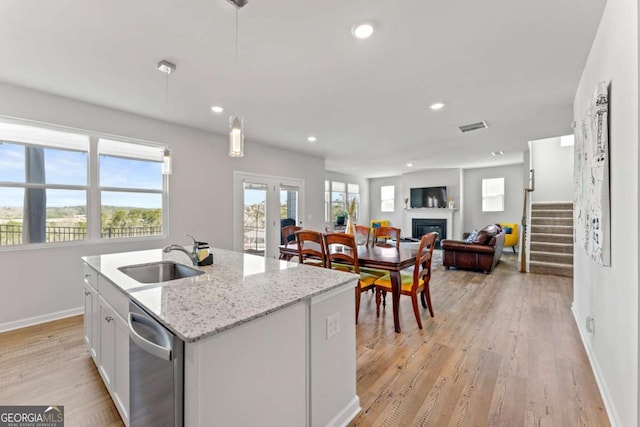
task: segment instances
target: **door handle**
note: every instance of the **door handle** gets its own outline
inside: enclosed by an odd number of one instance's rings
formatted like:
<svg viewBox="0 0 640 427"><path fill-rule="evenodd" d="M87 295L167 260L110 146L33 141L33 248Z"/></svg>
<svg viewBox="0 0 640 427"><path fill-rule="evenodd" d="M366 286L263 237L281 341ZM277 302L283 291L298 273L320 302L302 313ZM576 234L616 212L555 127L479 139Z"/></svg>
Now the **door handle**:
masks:
<svg viewBox="0 0 640 427"><path fill-rule="evenodd" d="M130 312L128 318L129 334L134 343L142 349L155 356L164 360L171 361L173 357L172 353L171 340L169 335L160 324L146 317L139 314ZM133 323L140 323L152 329L162 337L166 345L164 346L158 344L150 341L138 334Z"/></svg>

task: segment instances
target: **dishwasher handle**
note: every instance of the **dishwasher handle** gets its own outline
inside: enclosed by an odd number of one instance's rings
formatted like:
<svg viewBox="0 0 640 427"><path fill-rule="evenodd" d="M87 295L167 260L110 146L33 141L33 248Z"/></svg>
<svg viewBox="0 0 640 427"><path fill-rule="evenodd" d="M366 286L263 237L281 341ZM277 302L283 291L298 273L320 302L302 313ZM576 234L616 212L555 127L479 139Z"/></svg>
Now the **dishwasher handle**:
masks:
<svg viewBox="0 0 640 427"><path fill-rule="evenodd" d="M171 361L173 357L172 352L171 339L169 335L160 324L146 317L136 313L129 312L128 322L130 338L142 349L155 356L164 360ZM135 322L140 323L150 328L160 336L163 337L167 345L163 346L150 341L138 334L134 326Z"/></svg>

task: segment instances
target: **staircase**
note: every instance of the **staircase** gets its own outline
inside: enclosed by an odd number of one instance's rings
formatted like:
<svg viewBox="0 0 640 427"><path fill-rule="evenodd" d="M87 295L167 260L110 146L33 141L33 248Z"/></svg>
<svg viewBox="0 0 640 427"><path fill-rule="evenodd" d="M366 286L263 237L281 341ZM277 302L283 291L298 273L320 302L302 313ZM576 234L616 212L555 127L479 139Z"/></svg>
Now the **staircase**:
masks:
<svg viewBox="0 0 640 427"><path fill-rule="evenodd" d="M532 203L531 208L530 243L530 253L529 272L534 273L550 274L573 277L573 204L568 202L559 202L555 203Z"/></svg>

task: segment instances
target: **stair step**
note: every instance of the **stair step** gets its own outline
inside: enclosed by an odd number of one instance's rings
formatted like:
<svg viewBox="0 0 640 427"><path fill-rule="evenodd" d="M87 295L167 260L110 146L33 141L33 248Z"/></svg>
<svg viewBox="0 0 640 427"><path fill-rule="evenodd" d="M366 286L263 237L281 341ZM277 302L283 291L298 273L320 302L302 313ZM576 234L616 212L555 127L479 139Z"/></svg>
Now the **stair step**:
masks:
<svg viewBox="0 0 640 427"><path fill-rule="evenodd" d="M544 252L534 251L530 251L530 261L539 261L548 263L552 263L566 265L573 265L573 254L557 253Z"/></svg>
<svg viewBox="0 0 640 427"><path fill-rule="evenodd" d="M560 276L573 277L573 266L570 266L563 264L535 261L530 261L529 266L529 273L547 274L551 274Z"/></svg>
<svg viewBox="0 0 640 427"><path fill-rule="evenodd" d="M535 242L531 241L530 244L530 251L553 253L560 254L573 254L573 244L561 243L539 242Z"/></svg>
<svg viewBox="0 0 640 427"><path fill-rule="evenodd" d="M537 242L550 243L556 243L573 244L573 234L563 234L541 233L532 233L530 236L531 243Z"/></svg>
<svg viewBox="0 0 640 427"><path fill-rule="evenodd" d="M531 222L532 225L556 225L573 227L573 217L532 217Z"/></svg>
<svg viewBox="0 0 640 427"><path fill-rule="evenodd" d="M563 235L565 234L573 236L573 226L548 225L531 225L531 234L539 233L550 234L556 234Z"/></svg>
<svg viewBox="0 0 640 427"><path fill-rule="evenodd" d="M533 210L573 210L573 202L538 202L536 203L532 203L531 208Z"/></svg>
<svg viewBox="0 0 640 427"><path fill-rule="evenodd" d="M539 209L537 210L532 210L531 215L532 218L545 217L568 217L573 218L573 210L551 210Z"/></svg>

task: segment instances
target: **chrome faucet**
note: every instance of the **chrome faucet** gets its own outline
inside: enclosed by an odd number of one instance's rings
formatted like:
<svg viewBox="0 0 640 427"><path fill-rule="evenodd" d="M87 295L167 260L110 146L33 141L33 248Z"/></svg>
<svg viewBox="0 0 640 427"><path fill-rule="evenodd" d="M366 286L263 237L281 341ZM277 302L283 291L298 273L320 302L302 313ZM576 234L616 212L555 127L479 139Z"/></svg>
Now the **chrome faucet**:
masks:
<svg viewBox="0 0 640 427"><path fill-rule="evenodd" d="M176 244L172 244L162 249L163 253L168 253L174 250L178 250L184 252L191 260L194 266L198 266L198 256L197 249L195 245L192 252L189 252L187 249L180 245Z"/></svg>
<svg viewBox="0 0 640 427"><path fill-rule="evenodd" d="M183 252L188 255L192 262L194 266L198 266L199 262L199 253L200 245L204 243L198 241L192 236L188 234L183 235L189 237L193 240L193 247L191 253L187 249L180 245L172 244L162 249L164 253L168 253L174 250L178 250Z"/></svg>

